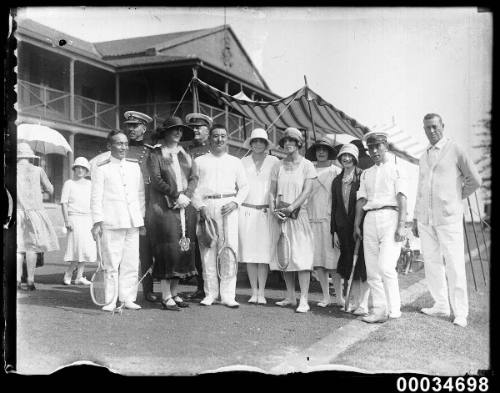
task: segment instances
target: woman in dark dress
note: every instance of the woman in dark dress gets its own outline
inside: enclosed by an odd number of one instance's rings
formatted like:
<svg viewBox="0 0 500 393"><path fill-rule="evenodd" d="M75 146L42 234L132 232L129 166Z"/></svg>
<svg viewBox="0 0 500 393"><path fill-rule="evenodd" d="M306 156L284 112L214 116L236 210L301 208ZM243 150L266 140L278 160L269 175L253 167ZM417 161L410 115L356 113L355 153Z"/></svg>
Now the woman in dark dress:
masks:
<svg viewBox="0 0 500 393"><path fill-rule="evenodd" d="M182 120L177 117L172 117L164 122L162 126L157 129L157 137L162 146L155 148L149 157L148 162L151 182L148 214L150 237L155 261L153 271L153 277L160 280L162 293L162 305L164 309L178 311L183 307L189 307L177 294L178 279L186 278L197 274L195 269L196 225L196 211L192 205L191 200L198 181L194 166L194 162L178 142L193 139L194 134L193 130L183 124Z"/></svg>
<svg viewBox="0 0 500 393"><path fill-rule="evenodd" d="M338 160L341 164L343 168L342 172L332 181L332 191L331 230L334 240L334 244L338 244L340 248L340 255L337 267L337 273L345 280L349 280L352 269L355 244L353 236L355 215L356 195L359 188L362 170L357 167L358 159L358 148L354 145L349 143L342 146L338 154ZM353 307L348 310L356 315L366 315L368 312L368 303L369 289L363 252L362 241L359 248L357 263L353 277L352 288L353 298Z"/></svg>

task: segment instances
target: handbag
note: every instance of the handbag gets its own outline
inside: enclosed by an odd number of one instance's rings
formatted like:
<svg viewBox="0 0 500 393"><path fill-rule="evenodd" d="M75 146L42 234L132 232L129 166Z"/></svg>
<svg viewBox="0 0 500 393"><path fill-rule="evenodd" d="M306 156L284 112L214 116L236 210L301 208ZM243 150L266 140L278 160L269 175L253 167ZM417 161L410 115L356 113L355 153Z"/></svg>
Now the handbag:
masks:
<svg viewBox="0 0 500 393"><path fill-rule="evenodd" d="M287 215L286 216L292 219L297 219L298 215L300 211L300 206L299 206ZM277 203L276 209L281 209L290 206L290 203L287 203L283 201L280 199Z"/></svg>

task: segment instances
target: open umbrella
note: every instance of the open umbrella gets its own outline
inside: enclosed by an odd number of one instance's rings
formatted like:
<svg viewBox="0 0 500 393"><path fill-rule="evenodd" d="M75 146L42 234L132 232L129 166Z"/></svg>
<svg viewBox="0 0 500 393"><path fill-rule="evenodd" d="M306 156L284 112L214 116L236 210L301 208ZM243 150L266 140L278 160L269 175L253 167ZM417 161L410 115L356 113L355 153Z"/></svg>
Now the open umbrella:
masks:
<svg viewBox="0 0 500 393"><path fill-rule="evenodd" d="M44 154L58 154L65 155L72 150L65 138L57 131L48 127L38 124L22 123L17 128L17 136L18 142L23 141L28 143L34 151Z"/></svg>

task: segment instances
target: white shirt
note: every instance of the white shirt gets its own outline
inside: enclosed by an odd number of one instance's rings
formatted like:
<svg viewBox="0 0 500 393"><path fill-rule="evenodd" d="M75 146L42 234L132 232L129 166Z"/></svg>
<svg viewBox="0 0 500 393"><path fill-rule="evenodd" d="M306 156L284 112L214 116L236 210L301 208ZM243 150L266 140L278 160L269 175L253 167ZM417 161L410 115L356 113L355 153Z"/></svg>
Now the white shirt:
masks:
<svg viewBox="0 0 500 393"><path fill-rule="evenodd" d="M236 195L230 199L240 205L244 201L248 193L249 188L245 170L239 158L233 156L227 153L217 157L210 152L195 159L196 166L199 182L192 200L193 205L197 210L206 205L206 196L216 194L231 194L236 193Z"/></svg>
<svg viewBox="0 0 500 393"><path fill-rule="evenodd" d="M68 214L83 215L90 215L90 207L91 185L90 180L83 178L76 180L69 179L63 185L60 204L67 203Z"/></svg>
<svg viewBox="0 0 500 393"><path fill-rule="evenodd" d="M402 168L398 168L392 159L389 160L379 165L374 165L363 172L361 176L360 187L357 193L357 199L365 198L367 202L362 209L366 210L375 209L385 206L392 206L397 207L398 205L396 196L399 192L406 196L408 195L408 190L406 174Z"/></svg>
<svg viewBox="0 0 500 393"><path fill-rule="evenodd" d="M444 146L445 146L448 139L444 137L442 137L435 145L431 145L431 143L427 148L427 152L430 165L432 166L435 164L438 157Z"/></svg>
<svg viewBox="0 0 500 393"><path fill-rule="evenodd" d="M241 159L242 164L245 169L249 185L249 192L244 202L249 204L258 205L267 205L269 200L270 179L272 167L280 160L276 157L267 155L264 160L259 170L257 170L255 163L251 155L250 155Z"/></svg>

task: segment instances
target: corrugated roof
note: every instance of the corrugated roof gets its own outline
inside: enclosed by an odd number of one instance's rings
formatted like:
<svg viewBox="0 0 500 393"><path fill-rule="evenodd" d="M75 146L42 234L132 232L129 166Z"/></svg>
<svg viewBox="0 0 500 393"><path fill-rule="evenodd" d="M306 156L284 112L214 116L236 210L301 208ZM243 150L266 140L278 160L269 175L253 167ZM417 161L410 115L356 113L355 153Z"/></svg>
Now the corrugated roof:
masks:
<svg viewBox="0 0 500 393"><path fill-rule="evenodd" d="M155 56L142 56L130 57L108 60L106 62L116 67L123 67L136 65L140 65L160 63L165 63L194 58L189 56L173 56L157 55Z"/></svg>
<svg viewBox="0 0 500 393"><path fill-rule="evenodd" d="M48 42L55 46L58 46L59 40L63 39L67 41L66 49L78 52L83 52L85 55L96 58L101 59L101 56L92 43L82 40L78 38L43 25L36 22L30 19L16 19L18 32L25 34L33 38Z"/></svg>
<svg viewBox="0 0 500 393"><path fill-rule="evenodd" d="M198 38L203 35L210 34L222 28L218 27L216 28L203 29L197 30L164 34L131 38L95 43L94 44L98 52L105 58L129 55L143 53L148 49L155 48L167 48L172 45L176 45L194 39Z"/></svg>

